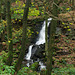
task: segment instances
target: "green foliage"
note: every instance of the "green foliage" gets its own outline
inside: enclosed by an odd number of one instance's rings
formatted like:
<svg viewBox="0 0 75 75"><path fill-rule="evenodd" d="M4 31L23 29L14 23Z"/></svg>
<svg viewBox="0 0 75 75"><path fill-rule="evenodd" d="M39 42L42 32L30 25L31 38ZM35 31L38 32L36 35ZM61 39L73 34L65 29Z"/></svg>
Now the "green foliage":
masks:
<svg viewBox="0 0 75 75"><path fill-rule="evenodd" d="M22 29L20 28L19 30L15 30L13 27L13 44L14 44L21 41L22 39L21 35L22 37Z"/></svg>
<svg viewBox="0 0 75 75"><path fill-rule="evenodd" d="M70 25L72 25L72 23L62 23L65 30L69 31L70 33L71 30Z"/></svg>
<svg viewBox="0 0 75 75"><path fill-rule="evenodd" d="M36 71L39 65L39 64L40 63L37 62L33 63L30 67L31 70Z"/></svg>
<svg viewBox="0 0 75 75"><path fill-rule="evenodd" d="M72 50L75 51L75 48Z"/></svg>
<svg viewBox="0 0 75 75"><path fill-rule="evenodd" d="M8 57L8 53L7 53L4 51L0 52L2 53L2 61L5 62L6 62Z"/></svg>
<svg viewBox="0 0 75 75"><path fill-rule="evenodd" d="M52 75L75 75L75 67L72 65L67 65L67 67L61 68L55 68L51 71L53 71Z"/></svg>
<svg viewBox="0 0 75 75"><path fill-rule="evenodd" d="M27 34L28 38L32 37L30 36L35 32L31 31L31 27L28 27L27 30Z"/></svg>
<svg viewBox="0 0 75 75"><path fill-rule="evenodd" d="M68 12L72 10L71 7L66 8L68 7L65 6L63 6L57 9L61 12L59 13L64 13Z"/></svg>
<svg viewBox="0 0 75 75"><path fill-rule="evenodd" d="M12 75L10 74L14 75L15 72L14 67L15 66L9 66L4 64L6 63L3 63L3 56L0 56L0 75Z"/></svg>
<svg viewBox="0 0 75 75"><path fill-rule="evenodd" d="M25 3L21 4L22 2L18 0L17 0L15 6L13 6L11 7L12 15L12 19L22 19L23 17L24 10L25 4L23 4ZM36 16L40 15L39 10L35 9L37 8L32 8L33 4L32 5L29 9L29 11L28 18L32 16Z"/></svg>
<svg viewBox="0 0 75 75"><path fill-rule="evenodd" d="M17 75L38 75L38 73L34 71L34 72L27 67L23 67L22 69L18 71Z"/></svg>
<svg viewBox="0 0 75 75"><path fill-rule="evenodd" d="M15 30L13 27L13 32L14 30L13 35L13 39L14 37L13 41L14 45L17 41L18 43L21 39L22 41L22 29L20 28L19 30ZM31 27L28 27L27 30L27 37L30 38L31 36L31 35L35 32L31 31Z"/></svg>
<svg viewBox="0 0 75 75"><path fill-rule="evenodd" d="M69 43L71 41L69 40L65 40L66 43Z"/></svg>
<svg viewBox="0 0 75 75"><path fill-rule="evenodd" d="M6 21L2 20L2 23L0 23L0 34L2 34L6 27Z"/></svg>

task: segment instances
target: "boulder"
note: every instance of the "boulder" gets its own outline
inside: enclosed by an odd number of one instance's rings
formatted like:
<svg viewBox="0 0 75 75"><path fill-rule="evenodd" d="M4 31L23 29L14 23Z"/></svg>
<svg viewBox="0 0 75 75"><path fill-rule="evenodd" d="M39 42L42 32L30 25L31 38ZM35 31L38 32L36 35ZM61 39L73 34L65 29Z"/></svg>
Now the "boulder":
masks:
<svg viewBox="0 0 75 75"><path fill-rule="evenodd" d="M43 58L44 57L43 53L45 52L44 47L45 49L45 44L40 44L42 45L34 45L32 49L32 52L31 59L35 59L34 60L38 58Z"/></svg>

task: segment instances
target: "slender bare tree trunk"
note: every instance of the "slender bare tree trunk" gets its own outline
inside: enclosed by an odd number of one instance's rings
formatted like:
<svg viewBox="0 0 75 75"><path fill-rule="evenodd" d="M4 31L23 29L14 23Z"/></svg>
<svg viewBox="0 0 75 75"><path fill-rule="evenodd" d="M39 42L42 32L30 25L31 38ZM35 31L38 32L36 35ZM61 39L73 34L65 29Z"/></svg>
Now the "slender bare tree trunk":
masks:
<svg viewBox="0 0 75 75"><path fill-rule="evenodd" d="M71 0L69 1L70 3L71 5Z"/></svg>
<svg viewBox="0 0 75 75"><path fill-rule="evenodd" d="M74 7L74 0L72 0L72 4Z"/></svg>
<svg viewBox="0 0 75 75"><path fill-rule="evenodd" d="M8 57L7 61L8 59L7 64L10 65L11 65L13 57L13 50L12 37L12 30L11 17L10 4L10 0L6 0L6 7L7 11L6 9L7 22L7 30L8 42Z"/></svg>
<svg viewBox="0 0 75 75"><path fill-rule="evenodd" d="M45 51L47 56L48 44L48 36L47 38L48 34L48 29L47 25L48 21L48 15L46 14L48 5L47 5L49 1L50 0L46 0L45 12L44 10L45 14L46 21L45 30Z"/></svg>
<svg viewBox="0 0 75 75"><path fill-rule="evenodd" d="M48 22L46 18L46 22L45 31L45 51L47 55L48 45L48 36L47 38L48 34L48 30L47 23Z"/></svg>
<svg viewBox="0 0 75 75"><path fill-rule="evenodd" d="M75 10L75 0L72 0L72 6L73 8L71 9Z"/></svg>
<svg viewBox="0 0 75 75"><path fill-rule="evenodd" d="M2 0L0 0L0 24L1 22L1 16L2 4Z"/></svg>
<svg viewBox="0 0 75 75"><path fill-rule="evenodd" d="M4 1L3 13L3 19L6 20L6 3Z"/></svg>
<svg viewBox="0 0 75 75"><path fill-rule="evenodd" d="M28 15L29 8L31 1L32 0L26 0L26 4L24 9L23 22L23 28L22 41L22 45L20 54L17 62L15 68L16 71L18 71L21 67L22 62L25 54L26 46L27 34L27 21L28 17L27 19Z"/></svg>
<svg viewBox="0 0 75 75"><path fill-rule="evenodd" d="M51 75L52 69L52 58L54 45L54 37L56 29L57 24L57 20L53 18L50 25L50 35L48 47L47 54L47 70L46 75ZM53 8L52 13L54 16L57 16L57 8L55 4L54 4L53 3ZM57 1L59 0L53 0L54 2L55 3L59 2Z"/></svg>

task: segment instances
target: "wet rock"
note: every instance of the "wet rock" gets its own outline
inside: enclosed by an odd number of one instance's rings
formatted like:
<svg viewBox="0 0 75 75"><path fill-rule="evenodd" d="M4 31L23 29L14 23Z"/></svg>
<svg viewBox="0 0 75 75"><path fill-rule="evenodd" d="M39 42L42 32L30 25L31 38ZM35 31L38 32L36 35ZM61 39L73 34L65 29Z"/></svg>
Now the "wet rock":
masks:
<svg viewBox="0 0 75 75"><path fill-rule="evenodd" d="M56 34L59 35L62 33L62 29L60 27L56 27Z"/></svg>
<svg viewBox="0 0 75 75"><path fill-rule="evenodd" d="M38 49L38 45L33 45L32 50L32 55L31 56L33 57L37 50Z"/></svg>
<svg viewBox="0 0 75 75"><path fill-rule="evenodd" d="M43 22L41 22L43 21L39 22L33 25L31 25L31 31L33 31L33 33L31 37L31 43L35 43L38 38L39 33L42 27Z"/></svg>
<svg viewBox="0 0 75 75"><path fill-rule="evenodd" d="M40 44L42 45L34 45L32 49L32 52L31 59L43 58L45 56L43 54L45 51L44 52L45 44Z"/></svg>

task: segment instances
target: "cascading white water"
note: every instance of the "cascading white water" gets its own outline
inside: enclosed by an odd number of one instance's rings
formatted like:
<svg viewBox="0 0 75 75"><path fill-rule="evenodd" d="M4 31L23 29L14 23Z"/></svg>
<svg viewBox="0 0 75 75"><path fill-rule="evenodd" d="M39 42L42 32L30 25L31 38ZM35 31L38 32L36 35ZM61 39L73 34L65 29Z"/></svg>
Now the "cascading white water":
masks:
<svg viewBox="0 0 75 75"><path fill-rule="evenodd" d="M37 42L36 40L36 45L44 44L45 42L45 30L46 22L45 20L42 26L42 28L39 34L39 38ZM50 22L52 19L53 18L49 18L48 21L47 27L48 25L49 27Z"/></svg>
<svg viewBox="0 0 75 75"><path fill-rule="evenodd" d="M26 56L26 60L30 60L31 54L31 52L33 45L30 45L28 50L29 50Z"/></svg>
<svg viewBox="0 0 75 75"><path fill-rule="evenodd" d="M46 25L46 21L44 21L43 25L42 25L42 28L39 34L39 37L38 40L36 41L36 43L35 43L36 45L44 44L45 43L45 25ZM29 50L26 56L26 60L32 60L30 58L31 57L31 53L32 53L32 47L33 47L33 45L31 45L29 46ZM43 63L40 62L39 65L42 66L40 67L42 69L42 68L46 68L46 66L43 65ZM49 26L50 22L52 20L52 18L48 18L48 23L47 23L47 26ZM28 63L29 64L29 63ZM29 65L28 66L29 66Z"/></svg>
<svg viewBox="0 0 75 75"><path fill-rule="evenodd" d="M40 70L45 69L46 69L46 67L40 60L39 65L41 65L40 68Z"/></svg>

